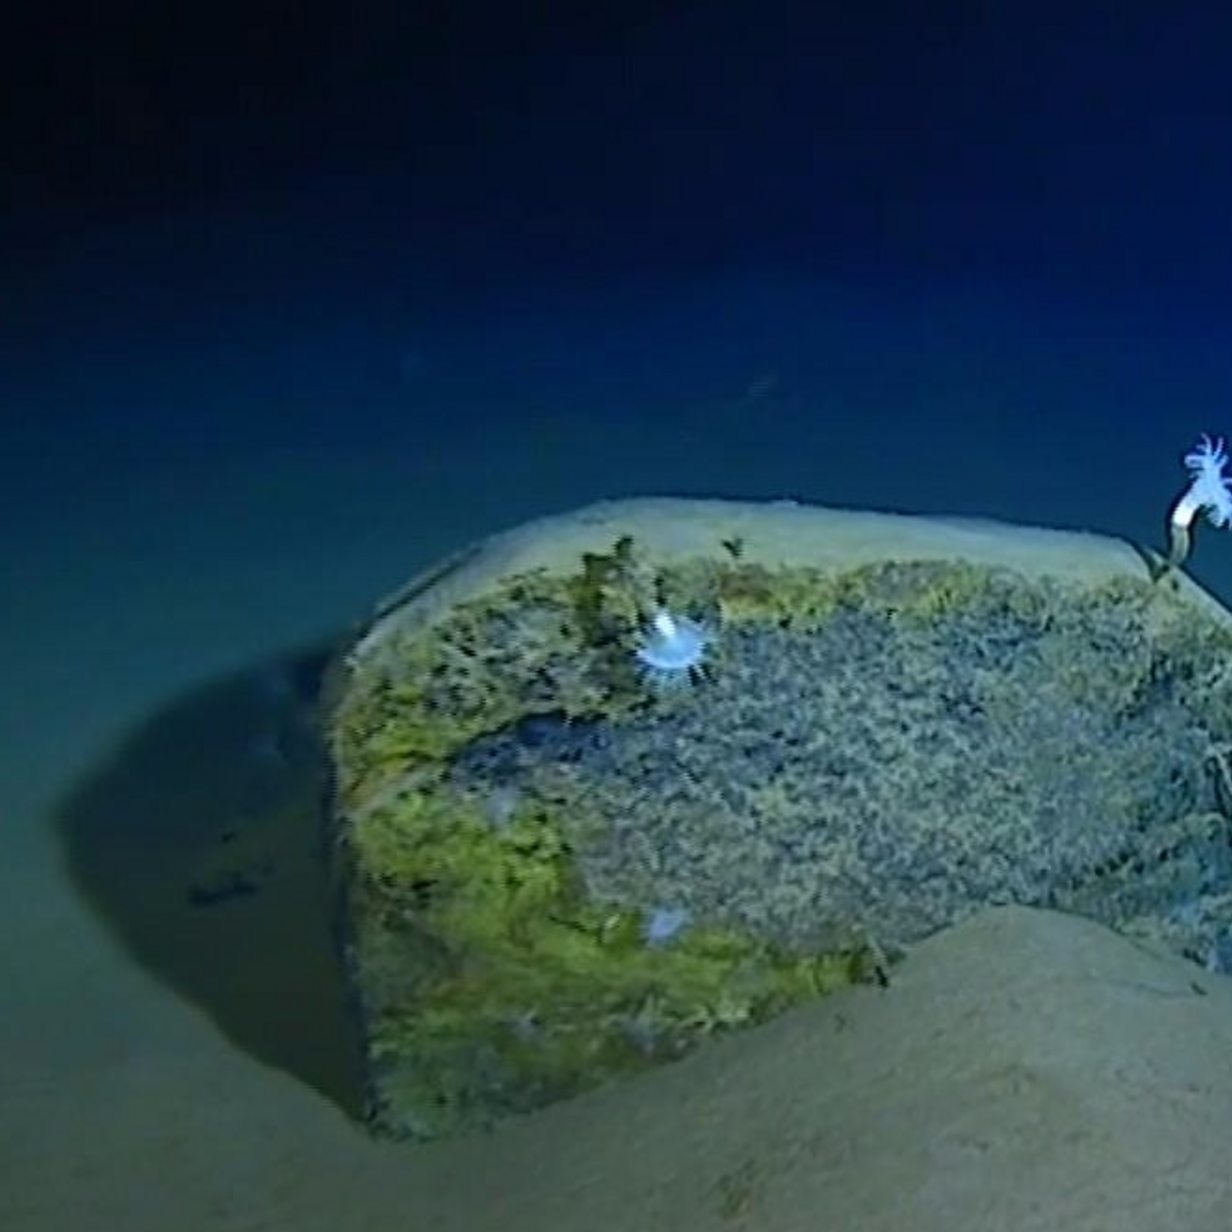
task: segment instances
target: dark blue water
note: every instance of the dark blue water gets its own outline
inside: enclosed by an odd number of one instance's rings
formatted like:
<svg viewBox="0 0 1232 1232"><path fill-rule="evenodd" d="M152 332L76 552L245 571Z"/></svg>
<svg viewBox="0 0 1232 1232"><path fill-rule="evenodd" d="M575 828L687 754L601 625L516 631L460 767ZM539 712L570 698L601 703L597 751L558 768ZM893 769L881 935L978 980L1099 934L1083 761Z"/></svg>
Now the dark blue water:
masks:
<svg viewBox="0 0 1232 1232"><path fill-rule="evenodd" d="M1152 537L1179 476L1177 458L1197 432L1224 430L1232 366L1225 347L1232 265L1226 222L1232 118L1222 67L1229 31L1216 15L1092 17L1046 24L1030 6L926 12L891 5L837 18L809 5L646 5L521 17L472 5L407 13L373 9L336 27L310 13L289 29L261 10L170 18L73 18L89 37L28 42L13 117L0 382L5 537L21 554L36 506L44 560L86 519L102 533L115 502L150 502L189 538L182 551L230 550L260 534L273 484L295 533L316 537L322 567L360 568L345 602L398 577L413 556L537 512L602 497L651 491L797 497L826 503L994 516Z"/></svg>

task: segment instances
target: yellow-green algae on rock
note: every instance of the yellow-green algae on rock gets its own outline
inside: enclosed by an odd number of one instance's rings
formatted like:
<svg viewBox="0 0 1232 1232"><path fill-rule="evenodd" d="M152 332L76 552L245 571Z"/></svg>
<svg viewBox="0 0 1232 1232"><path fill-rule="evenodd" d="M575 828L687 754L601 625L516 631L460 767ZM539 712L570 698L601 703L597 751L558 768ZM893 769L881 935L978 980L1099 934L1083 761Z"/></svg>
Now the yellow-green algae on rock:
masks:
<svg viewBox="0 0 1232 1232"><path fill-rule="evenodd" d="M1118 926L1217 945L1228 860L1217 773L1232 711L1232 688L1217 669L1232 640L1211 609L1117 561L1066 577L1073 552L1042 561L966 559L945 534L912 542L896 560L891 546L815 563L759 542L759 527L712 503L713 516L665 549L633 508L581 524L587 532L546 558L511 558L466 585L467 561L393 602L350 655L332 729L348 961L365 1027L373 1124L423 1140L479 1128L681 1054L709 1034L754 1023L876 968L879 942L892 951L990 901L1040 902L1097 915ZM639 679L632 653L649 614L664 605L717 631L707 682L663 694ZM1086 819L1063 816L1067 799Z"/></svg>
<svg viewBox="0 0 1232 1232"><path fill-rule="evenodd" d="M712 1032L761 1021L785 1007L860 976L870 960L865 948L854 944L819 953L792 952L736 930L697 923L670 944L648 944L646 912L628 906L587 900L560 819L547 799L526 799L497 821L488 802L450 782L448 760L476 738L537 714L612 721L653 703L633 671L630 651L640 618L635 580L624 564L632 541L617 538L609 552L588 555L572 576L539 571L514 576L428 625L400 635L375 669L356 663L334 720L334 749L343 825L352 970L366 1024L374 1121L397 1133L428 1139L491 1124L507 1113L525 1111L674 1056Z"/></svg>

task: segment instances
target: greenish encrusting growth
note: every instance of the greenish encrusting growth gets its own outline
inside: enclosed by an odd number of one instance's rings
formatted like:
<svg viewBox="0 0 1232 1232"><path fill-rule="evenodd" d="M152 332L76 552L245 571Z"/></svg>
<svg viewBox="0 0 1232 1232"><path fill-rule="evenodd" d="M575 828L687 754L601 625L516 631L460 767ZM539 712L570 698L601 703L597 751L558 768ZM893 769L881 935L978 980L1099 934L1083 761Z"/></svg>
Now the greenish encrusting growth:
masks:
<svg viewBox="0 0 1232 1232"><path fill-rule="evenodd" d="M716 541L713 555L651 563L627 536L560 573L537 569L505 577L428 622L393 624L377 646L355 656L331 725L351 970L365 1021L374 1123L391 1132L428 1140L478 1128L684 1053L706 1036L762 1021L787 1007L870 974L882 957L990 902L1023 902L1082 911L1134 932L1158 934L1186 951L1216 951L1232 929L1225 791L1232 718L1232 634L1169 592L1132 579L1087 589L961 563L885 563L841 571L765 565ZM650 613L665 607L717 632L707 682L658 694L637 675L632 651Z"/></svg>

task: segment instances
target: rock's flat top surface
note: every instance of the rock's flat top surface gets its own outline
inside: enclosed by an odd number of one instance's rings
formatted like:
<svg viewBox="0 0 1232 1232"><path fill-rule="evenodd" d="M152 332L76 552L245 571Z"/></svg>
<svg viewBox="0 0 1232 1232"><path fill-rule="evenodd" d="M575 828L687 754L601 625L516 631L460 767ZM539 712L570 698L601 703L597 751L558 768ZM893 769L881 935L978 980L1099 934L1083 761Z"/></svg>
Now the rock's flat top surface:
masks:
<svg viewBox="0 0 1232 1232"><path fill-rule="evenodd" d="M715 553L723 540L740 541L743 557L750 562L844 568L886 560L958 560L1093 583L1125 576L1146 579L1149 575L1145 557L1126 541L1092 533L1023 526L980 519L952 519L826 508L784 501L766 503L675 498L643 498L598 503L575 511L534 520L470 546L411 581L380 604L377 617L356 650L361 655L395 626L425 619L481 591L503 576L535 568L574 570L583 552L608 551L617 537L630 534L648 557L661 561ZM1185 576L1177 574L1174 582L1196 601L1221 612L1225 609Z"/></svg>

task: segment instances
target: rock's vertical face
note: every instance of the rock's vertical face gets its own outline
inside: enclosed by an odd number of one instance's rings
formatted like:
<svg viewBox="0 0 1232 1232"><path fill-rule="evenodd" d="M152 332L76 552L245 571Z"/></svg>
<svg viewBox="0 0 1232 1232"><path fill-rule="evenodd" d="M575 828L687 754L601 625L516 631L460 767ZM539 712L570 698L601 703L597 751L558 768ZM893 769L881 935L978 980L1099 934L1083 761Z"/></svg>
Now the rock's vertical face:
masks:
<svg viewBox="0 0 1232 1232"><path fill-rule="evenodd" d="M1089 584L958 562L868 563L847 570L757 563L716 533L712 551L658 560L623 535L556 568L512 571L424 619L389 620L352 655L331 727L349 965L365 1023L374 1123L391 1132L430 1139L485 1126L682 1053L708 1035L761 1021L793 1003L873 971L884 955L990 903L1019 902L1081 911L1124 929L1153 932L1215 966L1230 947L1227 745L1232 735L1232 633L1211 613L1161 587L1128 577ZM702 677L670 688L638 671L637 647L654 612L667 609L709 631Z"/></svg>

